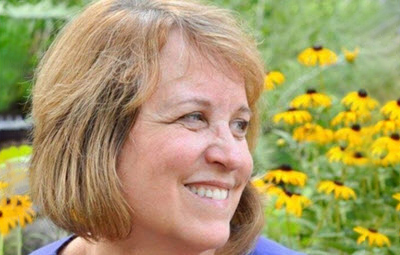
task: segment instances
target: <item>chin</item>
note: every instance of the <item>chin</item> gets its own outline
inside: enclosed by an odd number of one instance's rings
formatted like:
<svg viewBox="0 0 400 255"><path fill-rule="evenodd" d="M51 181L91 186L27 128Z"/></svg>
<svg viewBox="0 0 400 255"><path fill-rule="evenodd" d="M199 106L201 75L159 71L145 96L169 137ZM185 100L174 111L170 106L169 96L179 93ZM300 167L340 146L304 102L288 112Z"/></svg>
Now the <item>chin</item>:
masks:
<svg viewBox="0 0 400 255"><path fill-rule="evenodd" d="M191 231L191 240L188 240L188 242L191 242L193 249L200 252L208 250L214 250L223 247L227 242L230 236L230 227L229 223L227 224L212 224L215 226L208 226L206 230L201 231L197 231L196 234L194 228L192 233Z"/></svg>

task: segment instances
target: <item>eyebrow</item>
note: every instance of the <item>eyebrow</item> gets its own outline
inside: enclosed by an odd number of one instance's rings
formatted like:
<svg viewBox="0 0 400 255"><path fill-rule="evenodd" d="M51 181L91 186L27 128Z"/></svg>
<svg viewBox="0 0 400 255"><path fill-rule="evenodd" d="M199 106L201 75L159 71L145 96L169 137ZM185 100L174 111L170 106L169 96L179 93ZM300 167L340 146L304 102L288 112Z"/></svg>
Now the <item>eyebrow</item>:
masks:
<svg viewBox="0 0 400 255"><path fill-rule="evenodd" d="M189 99L184 99L180 101L170 103L166 105L168 108L172 106L172 105L176 106L186 104L194 104L206 107L211 107L212 105L210 101L206 99L198 98L187 98ZM246 113L252 116L252 112L250 108L246 105L241 105L237 111L242 113Z"/></svg>

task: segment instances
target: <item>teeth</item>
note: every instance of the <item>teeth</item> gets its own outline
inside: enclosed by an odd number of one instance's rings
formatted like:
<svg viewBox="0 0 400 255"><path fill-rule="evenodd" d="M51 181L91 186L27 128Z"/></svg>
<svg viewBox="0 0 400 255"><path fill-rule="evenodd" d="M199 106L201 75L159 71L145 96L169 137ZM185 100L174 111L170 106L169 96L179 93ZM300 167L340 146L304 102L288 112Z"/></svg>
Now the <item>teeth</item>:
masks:
<svg viewBox="0 0 400 255"><path fill-rule="evenodd" d="M212 190L201 187L197 189L196 187L192 186L184 186L187 188L193 193L201 197L205 197L216 200L224 200L227 198L228 194L228 190L224 189L216 189Z"/></svg>

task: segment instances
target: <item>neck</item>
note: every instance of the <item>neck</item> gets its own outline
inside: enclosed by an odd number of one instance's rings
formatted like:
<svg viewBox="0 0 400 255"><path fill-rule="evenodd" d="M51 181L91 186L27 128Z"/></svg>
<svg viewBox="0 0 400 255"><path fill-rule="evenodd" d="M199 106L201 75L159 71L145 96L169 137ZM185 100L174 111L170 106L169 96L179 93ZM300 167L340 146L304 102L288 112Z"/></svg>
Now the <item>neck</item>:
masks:
<svg viewBox="0 0 400 255"><path fill-rule="evenodd" d="M149 235L143 232L139 234L137 230L136 233L133 233L126 239L113 242L106 241L102 241L94 243L91 243L84 241L85 250L84 255L106 255L110 254L117 255L146 255L150 254L165 255L214 255L216 250L217 249L203 249L201 245L197 244L190 245L180 240L173 240L164 236Z"/></svg>

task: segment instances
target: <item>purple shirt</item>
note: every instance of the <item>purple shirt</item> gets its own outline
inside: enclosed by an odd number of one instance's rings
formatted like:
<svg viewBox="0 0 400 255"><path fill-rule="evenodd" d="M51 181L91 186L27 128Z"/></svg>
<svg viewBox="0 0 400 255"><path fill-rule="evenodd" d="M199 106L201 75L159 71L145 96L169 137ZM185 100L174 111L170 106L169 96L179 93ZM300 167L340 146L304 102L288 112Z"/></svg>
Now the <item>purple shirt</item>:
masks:
<svg viewBox="0 0 400 255"><path fill-rule="evenodd" d="M253 251L248 255L305 255L302 253L295 252L275 242L264 237L260 237L258 240L256 245ZM70 236L65 238L64 238L49 244L29 254L31 255L58 255L56 254L77 236Z"/></svg>

